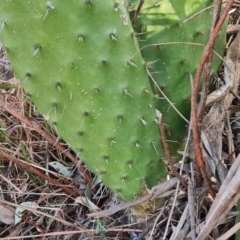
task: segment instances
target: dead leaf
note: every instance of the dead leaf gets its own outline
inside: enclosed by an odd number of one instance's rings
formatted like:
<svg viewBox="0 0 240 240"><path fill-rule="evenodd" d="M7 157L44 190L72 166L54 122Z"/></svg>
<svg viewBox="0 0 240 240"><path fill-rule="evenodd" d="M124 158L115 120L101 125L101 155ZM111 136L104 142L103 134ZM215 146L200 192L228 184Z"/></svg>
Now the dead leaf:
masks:
<svg viewBox="0 0 240 240"><path fill-rule="evenodd" d="M82 196L80 196L76 198L74 202L75 204L78 203L82 204L83 205L88 207L88 206L87 202L86 197Z"/></svg>
<svg viewBox="0 0 240 240"><path fill-rule="evenodd" d="M14 224L15 218L15 209L9 206L5 205L0 205L0 220L1 222L9 225Z"/></svg>
<svg viewBox="0 0 240 240"><path fill-rule="evenodd" d="M16 207L18 208L15 211L16 215L15 213L15 217L14 219L15 225L19 223L21 221L23 212L25 211L25 209L20 207ZM20 206L29 207L27 208L37 209L38 207L38 205L34 202L24 202L20 204Z"/></svg>

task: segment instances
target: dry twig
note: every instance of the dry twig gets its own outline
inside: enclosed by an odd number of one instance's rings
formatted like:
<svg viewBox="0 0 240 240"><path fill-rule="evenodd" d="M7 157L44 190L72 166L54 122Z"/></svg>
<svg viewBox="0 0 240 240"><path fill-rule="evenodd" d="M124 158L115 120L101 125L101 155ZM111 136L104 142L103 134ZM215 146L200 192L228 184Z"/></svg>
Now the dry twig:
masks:
<svg viewBox="0 0 240 240"><path fill-rule="evenodd" d="M105 217L113 214L119 211L141 204L145 203L149 201L152 201L160 196L160 195L174 187L177 183L178 182L178 178L173 178L163 183L158 185L152 189L152 193L148 195L133 202L122 204L117 205L110 208L106 210L94 213L92 213L88 214L88 217Z"/></svg>
<svg viewBox="0 0 240 240"><path fill-rule="evenodd" d="M213 32L210 36L209 40L204 50L203 54L201 58L200 63L195 76L193 85L191 101L191 112L192 128L193 140L196 152L196 162L200 170L205 183L208 188L209 191L213 197L215 197L215 193L211 185L206 172L205 168L205 164L202 157L202 149L201 151L199 132L198 126L197 105L198 88L202 72L206 61L217 37L220 30L233 4L234 0L229 0L220 18L215 27Z"/></svg>
<svg viewBox="0 0 240 240"><path fill-rule="evenodd" d="M80 194L72 189L63 184L61 184L56 180L52 178L51 177L44 174L40 171L26 163L15 158L6 153L2 150L0 150L0 156L1 156L6 159L13 162L17 165L28 171L29 171L41 178L48 181L49 183L49 184L61 187L63 190L71 196L73 197L77 197L81 195Z"/></svg>
<svg viewBox="0 0 240 240"><path fill-rule="evenodd" d="M169 165L171 170L175 176L176 177L178 178L182 185L186 188L188 187L187 184L180 174L178 172L176 169L177 168L173 165L170 153L167 142L166 138L165 131L162 119L162 117L159 112L158 120L159 122L159 127L161 135L163 145L166 159Z"/></svg>
<svg viewBox="0 0 240 240"><path fill-rule="evenodd" d="M223 217L227 216L226 215L234 205L239 200L240 196L240 184L239 180L240 176L240 153L237 158L234 162L228 173L226 178L222 184L219 190L218 194L213 203L208 213L205 221L203 226L200 225L201 231L198 236L196 240L205 240L213 229L214 229Z"/></svg>
<svg viewBox="0 0 240 240"><path fill-rule="evenodd" d="M77 166L79 170L83 175L88 183L92 186L92 179L83 166L82 167L79 163L71 153L67 151L66 150L56 139L55 137L48 134L40 127L39 127L38 123L34 122L32 122L26 118L24 117L13 109L10 104L5 103L3 100L0 100L0 108L4 109L6 111L25 124L30 128L34 130L44 138L51 144L53 145L61 152L73 162L75 166Z"/></svg>

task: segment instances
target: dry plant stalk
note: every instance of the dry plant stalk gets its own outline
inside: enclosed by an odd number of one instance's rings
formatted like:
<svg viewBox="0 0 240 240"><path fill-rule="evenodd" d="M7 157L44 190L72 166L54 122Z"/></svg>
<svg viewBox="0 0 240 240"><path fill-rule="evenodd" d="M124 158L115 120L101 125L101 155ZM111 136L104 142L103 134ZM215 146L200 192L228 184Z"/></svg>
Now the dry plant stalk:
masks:
<svg viewBox="0 0 240 240"><path fill-rule="evenodd" d="M210 100L207 101L213 104L208 114L204 117L203 122L203 130L207 137L211 145L217 152L219 159L221 159L222 143L222 134L224 122L234 97L232 93L236 94L238 89L239 80L240 72L240 61L239 63L240 55L239 47L240 45L240 32L237 36L231 45L227 53L225 61L224 78L226 85L209 95ZM222 184L222 185L207 215L206 220L197 239L200 240L204 240L217 225L221 220L230 210L239 199L240 197L239 191L240 189L239 177L240 161L240 155L238 155L237 159L236 159Z"/></svg>
<svg viewBox="0 0 240 240"><path fill-rule="evenodd" d="M229 0L220 18L215 27L205 48L203 54L201 58L200 63L195 76L193 86L191 101L191 114L192 126L193 140L195 148L196 154L196 162L200 170L205 183L208 188L209 191L212 196L215 197L215 191L213 190L207 175L205 168L205 164L203 160L201 147L200 144L200 140L198 126L197 105L198 88L201 76L205 63L207 60L210 52L212 48L220 30L227 16L229 11L231 8L233 4L234 0Z"/></svg>

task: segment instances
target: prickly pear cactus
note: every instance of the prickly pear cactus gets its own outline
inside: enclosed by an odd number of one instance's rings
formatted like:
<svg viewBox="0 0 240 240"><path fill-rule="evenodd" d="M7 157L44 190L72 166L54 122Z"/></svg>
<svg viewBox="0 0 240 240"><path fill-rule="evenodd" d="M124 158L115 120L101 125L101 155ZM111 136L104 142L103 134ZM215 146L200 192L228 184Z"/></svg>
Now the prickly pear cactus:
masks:
<svg viewBox="0 0 240 240"><path fill-rule="evenodd" d="M179 111L189 120L190 108L191 84L189 74L194 76L205 45L209 38L212 19L213 7L212 1L206 0L163 0L161 1L149 0L144 2L140 15L134 27L136 33L135 35L139 42L140 48L144 48L141 52L145 61L149 63L148 69L152 76L157 82L160 88ZM187 129L186 128L187 124L170 105L159 92L155 86L153 86L156 98L156 106L162 113L164 117L164 122L167 126L168 134L167 138L173 156L177 157L177 151L186 136ZM219 36L215 46L215 51L222 57L225 47L225 26ZM221 59L215 56L213 60L212 71L216 72L220 65ZM135 3L134 9L136 9L139 2L138 0L129 0L130 9L133 9L133 3Z"/></svg>
<svg viewBox="0 0 240 240"><path fill-rule="evenodd" d="M0 0L0 7L1 29L0 38L6 49L14 70L25 90L31 97L38 110L53 126L62 139L68 142L88 168L97 174L107 186L117 193L126 201L133 200L134 194L140 192L145 181L150 187L166 176L165 166L161 160L163 153L157 124L154 120L156 116L150 84L145 70L145 66L140 54L129 61L129 57L139 49L132 37L132 29L128 14L123 5L114 1L82 0L72 0L68 1L54 0L50 2L39 0L16 0L12 1Z"/></svg>

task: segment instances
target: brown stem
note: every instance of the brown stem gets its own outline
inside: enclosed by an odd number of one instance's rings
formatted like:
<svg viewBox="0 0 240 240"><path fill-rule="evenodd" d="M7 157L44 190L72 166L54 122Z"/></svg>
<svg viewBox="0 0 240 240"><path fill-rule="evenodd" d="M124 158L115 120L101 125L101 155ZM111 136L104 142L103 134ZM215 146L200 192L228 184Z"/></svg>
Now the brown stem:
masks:
<svg viewBox="0 0 240 240"><path fill-rule="evenodd" d="M211 50L207 59L204 66L204 79L201 93L201 97L198 109L198 122L200 123L202 120L204 114L207 96L208 94L210 80L211 74L211 69L213 53ZM213 32L217 22L219 20L221 9L222 4L222 0L217 0L216 2L215 0L213 15L211 30L211 34Z"/></svg>
<svg viewBox="0 0 240 240"><path fill-rule="evenodd" d="M163 145L166 158L167 161L169 165L171 170L175 176L176 177L178 178L181 183L186 189L188 188L187 184L180 174L177 171L174 165L173 165L169 149L166 139L165 131L162 119L162 117L159 117L159 128L162 140Z"/></svg>
<svg viewBox="0 0 240 240"><path fill-rule="evenodd" d="M140 2L134 16L132 20L132 25L134 25L135 24L140 13L142 7L144 3L144 0L140 0Z"/></svg>
<svg viewBox="0 0 240 240"><path fill-rule="evenodd" d="M2 108L10 114L12 115L20 121L24 123L29 127L34 130L44 138L51 144L55 146L56 148L57 149L73 162L75 166L77 166L79 170L83 175L91 187L93 182L92 179L83 166L79 165L79 163L72 154L67 151L66 150L56 139L56 138L48 134L43 130L40 128L36 122L29 121L28 119L24 117L13 109L10 105L10 104L5 103L3 100L0 100L0 108Z"/></svg>
<svg viewBox="0 0 240 240"><path fill-rule="evenodd" d="M14 157L8 154L1 150L0 151L0 156L1 156L6 159L13 162L20 167L21 167L26 170L31 172L36 175L42 179L47 180L49 184L56 186L58 186L62 188L66 193L75 198L79 196L81 195L77 192L73 191L74 190L70 188L62 184L61 184L56 180L52 178L51 177L44 174L42 172L28 164L24 162L20 161Z"/></svg>
<svg viewBox="0 0 240 240"><path fill-rule="evenodd" d="M198 88L200 80L201 75L206 61L212 48L220 30L227 16L229 11L231 8L233 4L234 0L229 0L227 3L226 7L223 12L212 33L206 46L205 47L195 76L193 86L191 100L191 113L192 125L193 141L195 146L196 152L196 159L197 165L198 165L202 175L205 183L209 190L209 191L213 197L215 197L215 193L211 186L210 181L207 176L205 168L205 164L202 157L202 153L200 143L200 139L198 129L197 105Z"/></svg>

